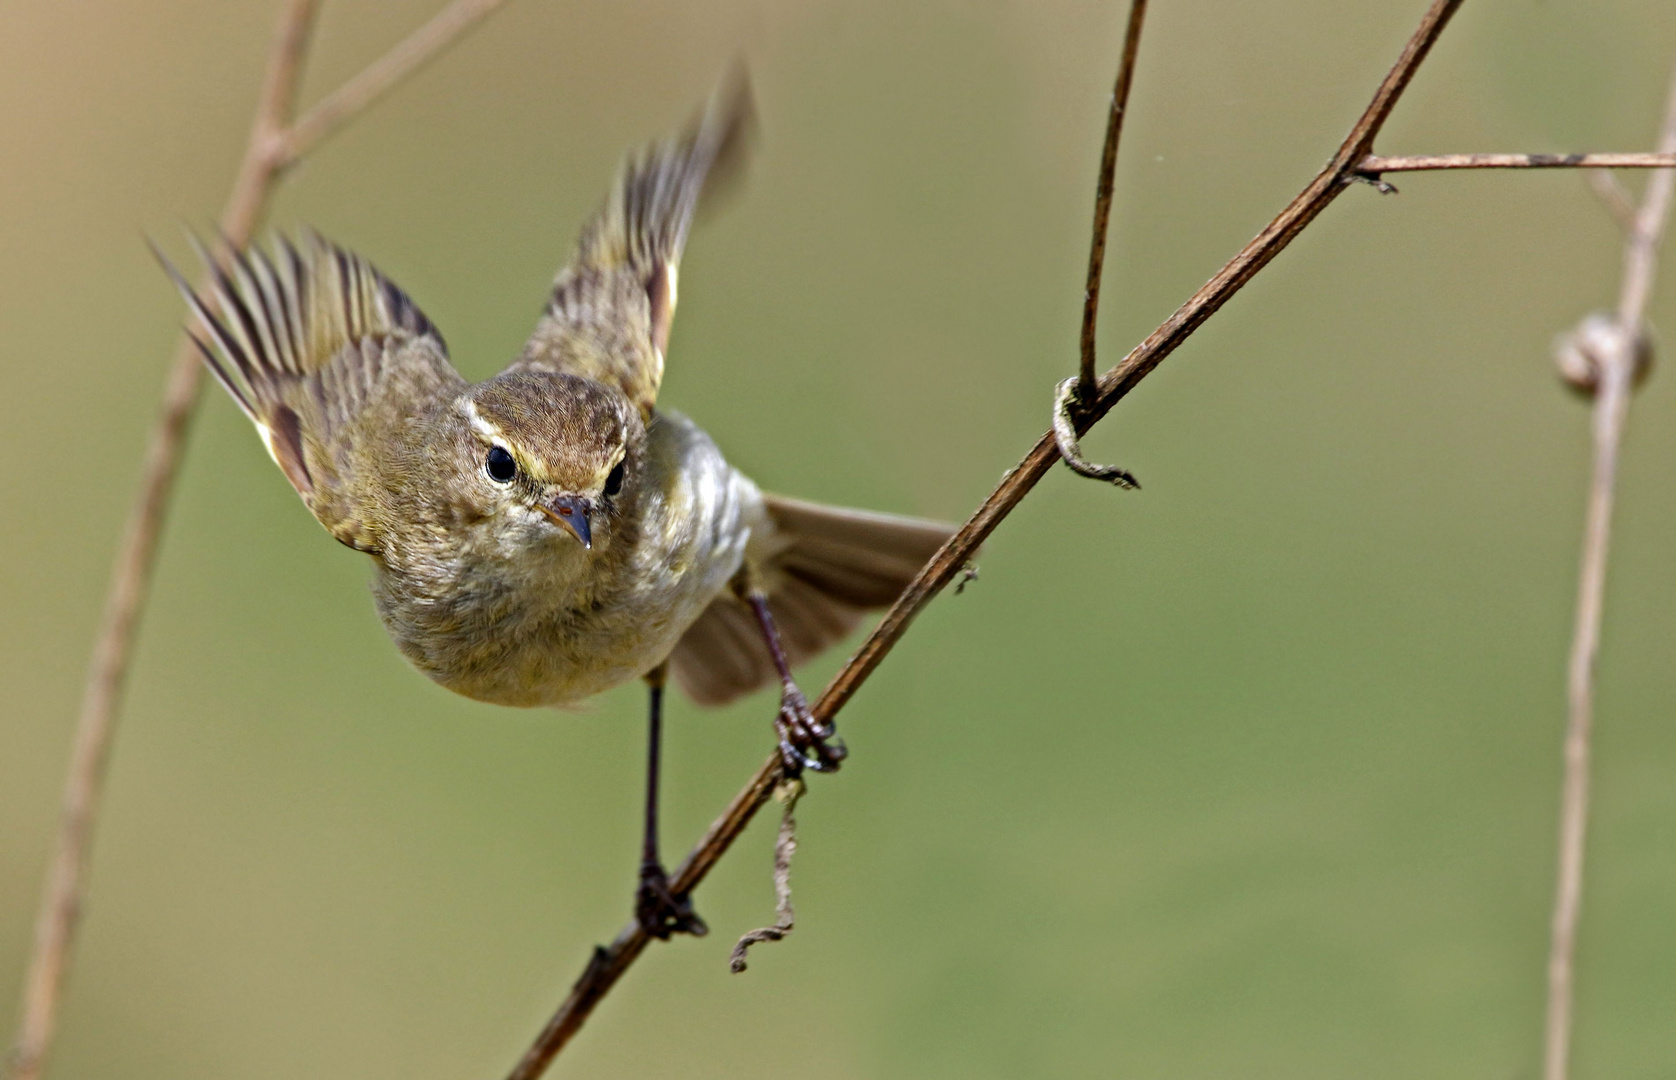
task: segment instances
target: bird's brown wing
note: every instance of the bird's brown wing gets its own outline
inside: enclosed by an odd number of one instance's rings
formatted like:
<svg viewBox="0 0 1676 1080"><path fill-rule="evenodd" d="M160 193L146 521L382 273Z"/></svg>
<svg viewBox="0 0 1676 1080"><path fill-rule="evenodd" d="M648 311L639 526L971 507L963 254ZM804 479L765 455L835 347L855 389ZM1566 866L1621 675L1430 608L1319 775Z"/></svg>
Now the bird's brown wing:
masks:
<svg viewBox="0 0 1676 1080"><path fill-rule="evenodd" d="M276 239L270 252L226 250L218 258L198 249L213 279L208 297L200 297L166 260L162 260L209 340L193 335L211 371L257 428L274 460L316 517L341 542L361 550L378 551L381 538L366 505L371 486L365 472L378 457L378 441L391 438L436 401L466 386L450 364L442 336L409 298L366 261L310 232L295 241Z"/></svg>
<svg viewBox="0 0 1676 1080"><path fill-rule="evenodd" d="M767 495L763 496L773 528L766 565L754 567L767 592L770 606L790 663L796 665L842 640L857 626L866 611L891 605L928 559L954 531L954 526L936 522L824 505ZM716 599L682 637L670 657L670 672L682 690L700 704L722 704L770 682L778 676L752 612L730 594Z"/></svg>
<svg viewBox="0 0 1676 1080"><path fill-rule="evenodd" d="M557 274L545 313L511 370L534 370L579 375L621 388L648 419L657 399L676 301L677 268L692 220L704 196L741 164L754 117L748 83L738 71L717 92L706 110L681 132L628 158L607 200L585 226L570 262Z"/></svg>

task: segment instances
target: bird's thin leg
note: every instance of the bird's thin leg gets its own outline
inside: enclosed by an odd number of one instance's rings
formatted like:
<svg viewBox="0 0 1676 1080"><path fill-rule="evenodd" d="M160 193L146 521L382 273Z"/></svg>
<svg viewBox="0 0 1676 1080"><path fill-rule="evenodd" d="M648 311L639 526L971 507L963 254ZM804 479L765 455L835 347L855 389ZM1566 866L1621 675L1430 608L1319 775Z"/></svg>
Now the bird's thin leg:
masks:
<svg viewBox="0 0 1676 1080"><path fill-rule="evenodd" d="M689 895L676 896L671 891L667 874L660 857L658 835L662 712L662 701L667 666L661 665L646 676L649 689L649 729L644 833L639 885L636 898L636 916L643 930L664 941L677 932L701 936L707 933L707 924L693 911Z"/></svg>
<svg viewBox="0 0 1676 1080"><path fill-rule="evenodd" d="M794 681L767 598L759 589L745 591L744 598L754 613L773 661L782 681L782 700L775 722L783 764L789 775L797 775L805 768L820 772L835 771L848 753L844 743L835 736L832 725L817 723L811 713L805 697Z"/></svg>

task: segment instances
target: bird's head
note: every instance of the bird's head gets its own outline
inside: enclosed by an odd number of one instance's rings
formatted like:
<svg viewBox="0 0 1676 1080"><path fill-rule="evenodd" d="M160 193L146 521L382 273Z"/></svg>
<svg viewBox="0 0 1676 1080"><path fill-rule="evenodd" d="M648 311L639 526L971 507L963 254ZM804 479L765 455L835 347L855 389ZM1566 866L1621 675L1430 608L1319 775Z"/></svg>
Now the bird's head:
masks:
<svg viewBox="0 0 1676 1080"><path fill-rule="evenodd" d="M471 502L483 512L498 536L578 544L585 550L608 547L622 510L634 499L646 429L638 411L619 389L576 376L537 372L511 372L472 387L458 402L468 426L464 439Z"/></svg>

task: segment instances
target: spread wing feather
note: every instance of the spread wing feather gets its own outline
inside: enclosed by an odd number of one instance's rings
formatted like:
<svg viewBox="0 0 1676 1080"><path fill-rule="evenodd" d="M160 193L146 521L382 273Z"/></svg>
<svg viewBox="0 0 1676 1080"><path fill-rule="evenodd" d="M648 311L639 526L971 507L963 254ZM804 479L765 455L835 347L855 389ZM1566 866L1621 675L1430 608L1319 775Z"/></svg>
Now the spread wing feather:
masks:
<svg viewBox="0 0 1676 1080"><path fill-rule="evenodd" d="M545 313L511 370L537 370L579 375L620 387L648 418L655 407L676 300L677 268L694 215L706 193L741 163L754 114L747 82L737 72L719 90L701 116L681 132L627 159L607 200L585 226L569 263L557 274Z"/></svg>
<svg viewBox="0 0 1676 1080"><path fill-rule="evenodd" d="M310 232L295 240L275 239L270 252L227 247L218 258L193 241L211 279L207 297L201 297L159 252L158 258L185 298L206 338L192 335L212 373L257 428L272 457L321 523L343 544L376 552L381 540L370 506L383 494L357 448L398 431L403 423L466 385L449 363L441 334L410 298L366 261Z"/></svg>

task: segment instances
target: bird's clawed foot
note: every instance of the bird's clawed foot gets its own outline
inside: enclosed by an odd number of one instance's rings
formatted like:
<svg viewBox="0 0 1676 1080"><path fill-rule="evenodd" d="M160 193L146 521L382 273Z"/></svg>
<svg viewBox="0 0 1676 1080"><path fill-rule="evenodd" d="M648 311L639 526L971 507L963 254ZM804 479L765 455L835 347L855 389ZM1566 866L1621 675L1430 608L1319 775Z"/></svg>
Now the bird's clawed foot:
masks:
<svg viewBox="0 0 1676 1080"><path fill-rule="evenodd" d="M833 725L816 723L804 696L794 684L787 683L784 689L780 707L775 723L783 765L788 776L798 776L806 768L816 772L836 771L848 752L842 740L836 737Z"/></svg>
<svg viewBox="0 0 1676 1080"><path fill-rule="evenodd" d="M693 909L690 897L686 894L676 895L672 893L666 872L660 864L642 865L636 900L636 918L643 931L660 940L667 940L674 934L689 934L700 938L708 932L707 924Z"/></svg>

